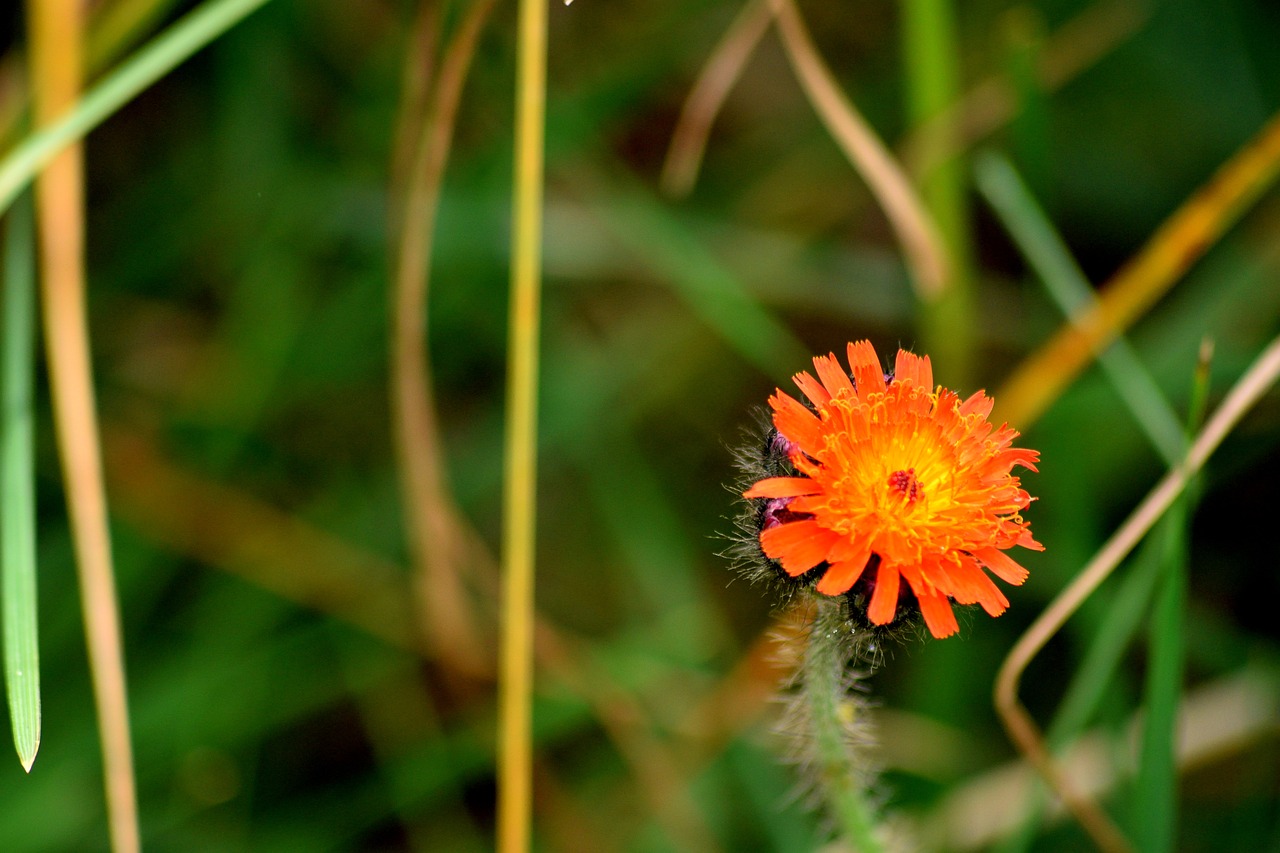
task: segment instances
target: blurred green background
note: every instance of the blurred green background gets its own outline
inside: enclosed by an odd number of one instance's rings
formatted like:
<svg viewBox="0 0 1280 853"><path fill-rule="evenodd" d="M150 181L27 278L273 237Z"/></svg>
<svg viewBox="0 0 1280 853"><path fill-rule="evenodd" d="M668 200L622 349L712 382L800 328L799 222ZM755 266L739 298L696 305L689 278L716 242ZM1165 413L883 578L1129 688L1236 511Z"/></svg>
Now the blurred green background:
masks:
<svg viewBox="0 0 1280 853"><path fill-rule="evenodd" d="M493 848L496 597L491 557L471 555L464 581L482 666L469 669L419 649L389 403L388 324L396 197L406 179L393 154L418 7L407 0L276 0L150 89L87 140L90 310L125 636L144 843L152 851L473 851ZM971 370L933 358L940 382L993 391L1063 320L988 206L967 188L975 305L965 328L922 334L922 313L891 231L865 185L816 118L773 32L762 38L714 123L697 185L682 199L662 194L658 178L684 98L741 4L580 0L551 10L539 476L535 846L546 851L810 851L824 844L824 822L807 811L779 754L765 634L779 618L767 592L738 580L723 557L736 508L732 452L770 392L817 354L869 337L882 354L971 335ZM1154 0L1072 39L1102 54L1052 92L1024 73L1089 2L955 3L961 88L998 76L1015 81L1013 114L977 144L1011 156L1092 281L1102 283L1280 107L1280 7L1263 0ZM868 683L879 708L886 807L920 832L924 849L1080 850L1087 841L1075 826L1051 816L1001 842L1000 825L1019 826L1025 790L990 787L1015 756L990 706L991 683L1007 649L1160 477L1164 466L1099 371L1092 367L1023 432L1043 463L1023 480L1038 499L1028 513L1045 553L1019 555L1032 574L1001 619L963 614L958 638L902 644ZM1280 553L1275 534L1280 397L1269 395L1211 462L1189 530L1184 707L1207 708L1190 729L1213 743L1178 778L1178 850L1280 850ZM461 102L431 258L430 353L448 485L490 556L499 550L514 67L513 4L500 4L485 27ZM38 421L44 737L33 773L0 764L0 850L106 850L98 746L56 453L45 402ZM1211 407L1280 327L1280 194L1270 190L1132 330L1130 343L1182 418L1202 337L1214 338ZM912 129L899 2L801 3L817 44L850 97L892 148ZM1147 672L1147 629L1139 626L1087 723L1117 774L1103 801L1124 827L1136 821L1129 730ZM1036 718L1048 722L1137 563L1124 565L1031 667L1022 693ZM10 60L21 50L21 12L5 12ZM443 3L444 32L455 26L466 4ZM160 23L197 4L167 3Z"/></svg>

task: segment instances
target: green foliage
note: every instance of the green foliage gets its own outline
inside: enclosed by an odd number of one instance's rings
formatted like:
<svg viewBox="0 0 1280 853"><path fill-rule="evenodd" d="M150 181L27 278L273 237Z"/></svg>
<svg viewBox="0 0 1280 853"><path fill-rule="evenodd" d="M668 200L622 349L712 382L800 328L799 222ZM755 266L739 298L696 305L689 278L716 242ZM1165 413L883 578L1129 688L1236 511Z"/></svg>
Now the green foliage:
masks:
<svg viewBox="0 0 1280 853"><path fill-rule="evenodd" d="M142 825L146 850L491 850L495 689L491 674L462 674L412 651L419 635L358 614L334 578L351 578L388 613L414 608L391 431L386 368L395 134L415 3L316 1L268 3L92 132L88 145L90 309L127 653ZM777 620L761 590L736 581L722 557L736 512L731 448L776 384L853 338L923 350L919 312L890 232L859 178L818 124L771 36L766 36L715 122L698 185L683 201L659 197L656 178L683 96L741 4L577 1L551 10L540 450L535 850L568 850L813 850L824 834L819 822L787 797L790 769L774 760L777 672L757 641ZM1280 771L1274 730L1253 731L1202 765L1134 783L1138 756L1129 733L1150 678L1164 715L1224 689L1275 708L1280 641L1272 515L1280 433L1274 394L1214 456L1184 527L1185 599L1163 583L1155 535L1030 667L1022 694L1037 720L1071 717L1063 738L1093 732L1120 772L1101 802L1134 839L1145 816L1177 831L1162 849L1264 849L1274 844ZM1026 173L1084 280L1100 285L1280 107L1280 71L1271 60L1280 17L1267 3L1187 1L1153 5L1139 29L1056 90L1017 78L1037 132L1012 138L1007 122L982 141ZM1167 464L1103 370L1090 368L1018 442L1043 453L1028 515L1046 552L1025 557L1032 574L1000 619L962 616L958 638L896 645L871 680L887 810L940 849L963 847L944 810L1015 756L988 701L1005 652L1162 474ZM428 337L447 483L483 547L469 559L468 591L488 659L496 658L496 590L486 557L499 549L514 41L511 9L501 5L486 30L461 104L433 253ZM105 850L95 722L45 388L37 387L35 455L44 733L33 773L0 765L0 850ZM1209 408L1280 327L1280 207L1273 189L1127 334L1129 355L1182 422L1202 337L1215 339ZM1061 324L1062 311L983 204L972 221L974 386L992 390ZM892 145L909 124L897 4L801 5L826 59L869 121ZM1001 3L955 3L961 90L1010 67ZM968 818L1015 832L1030 790L969 801ZM1025 830L1026 850L1077 850L1086 842L1076 826L1043 816ZM1058 0L1025 7L1046 40L1017 62L1033 62L1085 2ZM1169 642L1182 643L1184 678L1147 673ZM1202 721L1202 735L1222 734L1222 717ZM171 491L156 468L188 478Z"/></svg>
<svg viewBox="0 0 1280 853"><path fill-rule="evenodd" d="M24 198L16 207L5 236L4 275L3 419L0 425L0 488L4 496L3 513L0 517L0 576L0 604L3 608L5 682L16 750L23 767L29 771L39 748L41 723L36 550L36 507L34 489L34 372L36 283L34 265L34 238L29 201Z"/></svg>

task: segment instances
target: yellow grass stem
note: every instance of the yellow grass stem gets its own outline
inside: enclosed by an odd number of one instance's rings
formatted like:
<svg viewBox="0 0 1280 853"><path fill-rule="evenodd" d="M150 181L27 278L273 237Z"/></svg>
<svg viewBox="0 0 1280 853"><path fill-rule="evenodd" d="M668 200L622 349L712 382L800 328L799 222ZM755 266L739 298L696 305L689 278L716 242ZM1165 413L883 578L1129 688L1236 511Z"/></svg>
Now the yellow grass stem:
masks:
<svg viewBox="0 0 1280 853"><path fill-rule="evenodd" d="M503 589L499 700L498 843L499 853L522 853L529 849L531 836L531 736L536 496L537 397L544 154L547 14L545 0L520 0L518 11L518 48L511 283L503 509Z"/></svg>
<svg viewBox="0 0 1280 853"><path fill-rule="evenodd" d="M36 183L46 345L54 419L62 462L68 511L74 541L86 636L102 748L111 846L116 853L134 853L140 846L119 613L116 598L91 368L85 295L83 149L76 142L49 161ZM45 126L76 103L81 83L81 46L84 4L77 0L42 0L28 3L35 116L38 125Z"/></svg>

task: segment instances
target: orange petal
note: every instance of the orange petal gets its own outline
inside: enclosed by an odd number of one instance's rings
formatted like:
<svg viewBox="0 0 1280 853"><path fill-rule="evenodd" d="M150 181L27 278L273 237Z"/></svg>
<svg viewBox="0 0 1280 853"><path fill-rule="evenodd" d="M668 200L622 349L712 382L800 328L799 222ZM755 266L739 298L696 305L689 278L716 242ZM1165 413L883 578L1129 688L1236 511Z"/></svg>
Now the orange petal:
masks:
<svg viewBox="0 0 1280 853"><path fill-rule="evenodd" d="M989 615L993 617L997 617L1004 613L1007 609L1009 605L1008 599L997 589L995 596L980 599L978 602Z"/></svg>
<svg viewBox="0 0 1280 853"><path fill-rule="evenodd" d="M833 562L816 585L816 590L820 593L832 596L843 594L849 590L858 579L865 568L867 560Z"/></svg>
<svg viewBox="0 0 1280 853"><path fill-rule="evenodd" d="M782 498L804 496L817 494L821 492L821 487L812 479L797 477L773 477L760 480L743 493L743 498Z"/></svg>
<svg viewBox="0 0 1280 853"><path fill-rule="evenodd" d="M910 380L917 386L928 391L933 391L933 381L931 365L928 355L922 358L900 348L896 356L894 373L895 381Z"/></svg>
<svg viewBox="0 0 1280 853"><path fill-rule="evenodd" d="M952 574L955 591L952 595L958 603L965 604L979 603L992 617L1001 615L1009 607L1009 602L1002 592L971 558L962 557L958 563L952 567Z"/></svg>
<svg viewBox="0 0 1280 853"><path fill-rule="evenodd" d="M832 397L839 396L841 392L845 392L848 396L854 396L854 387L848 375L840 365L833 353L826 356L818 356L813 359L814 365L823 384Z"/></svg>
<svg viewBox="0 0 1280 853"><path fill-rule="evenodd" d="M823 493L819 492L815 494L796 497L787 507L791 512L800 513L819 514L825 510L829 504L829 498Z"/></svg>
<svg viewBox="0 0 1280 853"><path fill-rule="evenodd" d="M951 606L944 596L936 593L917 594L917 599L923 616L927 626L934 637L940 639L948 637L958 632L958 626Z"/></svg>
<svg viewBox="0 0 1280 853"><path fill-rule="evenodd" d="M1010 448L999 453L997 457L1002 465L1008 464L1007 472L1014 465L1019 465L1033 472L1038 472L1035 464L1039 459L1039 451L1022 448Z"/></svg>
<svg viewBox="0 0 1280 853"><path fill-rule="evenodd" d="M765 555L780 562L784 570L793 577L804 573L825 560L831 547L838 539L838 535L820 526L811 519L804 519L764 530L759 537Z"/></svg>
<svg viewBox="0 0 1280 853"><path fill-rule="evenodd" d="M1037 551L1045 551L1044 546L1033 538L1029 529L1024 529L1016 543L1018 546Z"/></svg>
<svg viewBox="0 0 1280 853"><path fill-rule="evenodd" d="M832 562L860 562L864 564L870 559L872 555L869 538L856 533L851 536L843 536L832 548L829 558Z"/></svg>
<svg viewBox="0 0 1280 853"><path fill-rule="evenodd" d="M986 396L984 390L979 390L973 394L962 403L959 410L961 415L967 415L976 413L985 418L989 416L992 410L994 403L993 399Z"/></svg>
<svg viewBox="0 0 1280 853"><path fill-rule="evenodd" d="M875 392L883 392L887 387L884 377L883 369L874 348L868 340L849 343L847 352L853 379L860 396Z"/></svg>
<svg viewBox="0 0 1280 853"><path fill-rule="evenodd" d="M873 624L882 625L887 624L892 621L895 616L900 584L900 575L897 568L882 561L878 569L875 587L870 605L868 609L868 617Z"/></svg>
<svg viewBox="0 0 1280 853"><path fill-rule="evenodd" d="M981 598L985 590L979 587L971 572L975 572L990 584L989 578L977 567L976 561L972 562L969 567L972 571L967 571L962 560L946 561L935 560L933 566L922 566L922 573L934 590L945 596L953 599L960 604L974 604Z"/></svg>
<svg viewBox="0 0 1280 853"><path fill-rule="evenodd" d="M820 408L826 405L831 399L831 395L823 385L811 375L806 372L801 372L792 377L795 383L805 395L815 406Z"/></svg>
<svg viewBox="0 0 1280 853"><path fill-rule="evenodd" d="M974 556L996 575L1012 585L1021 585L1029 574L1027 570L1003 552L993 548L987 548L974 552Z"/></svg>
<svg viewBox="0 0 1280 853"><path fill-rule="evenodd" d="M779 391L769 399L774 412L774 426L787 438L797 445L802 451L811 456L817 455L823 447L821 422L817 416L802 404L783 392Z"/></svg>

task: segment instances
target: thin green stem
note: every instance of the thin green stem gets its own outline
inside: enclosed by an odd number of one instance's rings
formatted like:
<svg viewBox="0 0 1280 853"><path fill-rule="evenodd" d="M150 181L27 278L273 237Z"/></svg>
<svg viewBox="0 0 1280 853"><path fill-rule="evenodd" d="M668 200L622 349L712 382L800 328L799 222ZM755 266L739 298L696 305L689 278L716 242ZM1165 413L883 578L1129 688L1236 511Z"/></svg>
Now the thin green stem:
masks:
<svg viewBox="0 0 1280 853"><path fill-rule="evenodd" d="M6 211L18 194L57 153L81 138L182 62L221 35L269 0L210 0L159 35L87 92L65 116L23 140L0 161L0 213Z"/></svg>
<svg viewBox="0 0 1280 853"><path fill-rule="evenodd" d="M972 371L975 342L975 300L967 178L962 160L954 153L963 149L956 139L957 129L949 123L933 121L956 103L959 96L959 53L952 0L902 0L902 21L909 124L928 128L930 135L921 143L925 161L938 164L919 178L921 197L938 228L950 259L950 276L937 297L921 301L921 343L939 365L945 365L952 385L967 385Z"/></svg>
<svg viewBox="0 0 1280 853"><path fill-rule="evenodd" d="M537 406L545 115L547 6L544 0L520 0L518 12L518 49L513 228L504 491L502 632L499 696L498 850L502 853L521 853L529 849L531 837L531 740L536 480Z"/></svg>
<svg viewBox="0 0 1280 853"><path fill-rule="evenodd" d="M885 848L878 834L875 811L865 790L871 774L859 761L850 737L850 730L861 708L851 700L848 685L849 647L840 633L850 630L840 611L841 603L823 600L820 604L809 634L802 665L801 681L813 740L813 767L817 775L817 782L842 836L859 853L879 853Z"/></svg>
<svg viewBox="0 0 1280 853"><path fill-rule="evenodd" d="M11 211L7 234L4 277L3 355L4 395L3 435L0 444L0 493L4 497L0 516L0 545L3 549L3 611L5 680L15 746L24 770L30 771L40 745L41 715L37 597L33 411L35 364L35 298L34 233L30 204L20 203Z"/></svg>
<svg viewBox="0 0 1280 853"><path fill-rule="evenodd" d="M1175 850L1177 825L1177 717L1182 690L1185 653L1185 609L1187 592L1189 519L1196 500L1196 484L1193 480L1166 517L1160 541L1162 570L1150 626L1149 659L1145 689L1145 716L1142 733L1139 765L1134 794L1136 821L1134 835L1139 849L1152 853ZM1191 411L1186 432L1192 435L1202 419L1208 394L1208 354L1204 350L1193 386Z"/></svg>

